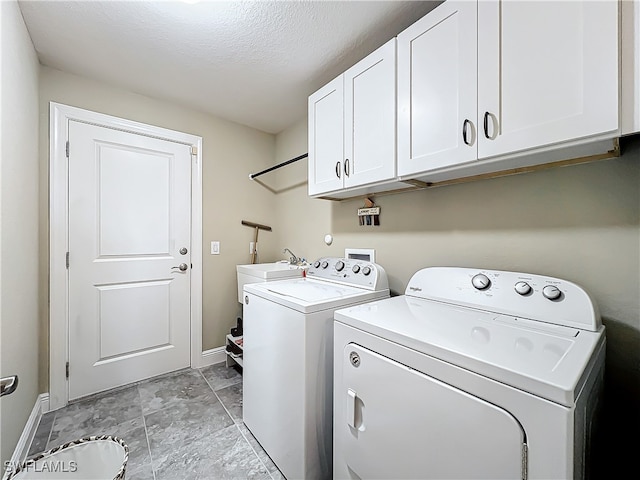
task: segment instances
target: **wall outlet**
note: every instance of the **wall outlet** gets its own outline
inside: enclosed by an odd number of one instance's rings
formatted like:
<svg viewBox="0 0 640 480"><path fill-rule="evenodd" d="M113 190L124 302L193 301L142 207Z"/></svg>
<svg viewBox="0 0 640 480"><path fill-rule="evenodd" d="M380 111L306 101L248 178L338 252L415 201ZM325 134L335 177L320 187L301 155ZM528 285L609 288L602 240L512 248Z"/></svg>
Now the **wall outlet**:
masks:
<svg viewBox="0 0 640 480"><path fill-rule="evenodd" d="M220 242L218 241L212 241L211 244L211 254L214 255L219 255L220 253Z"/></svg>
<svg viewBox="0 0 640 480"><path fill-rule="evenodd" d="M254 252L255 242L251 241L250 244L249 249L249 253L252 254ZM257 252L257 248L256 246L256 250Z"/></svg>

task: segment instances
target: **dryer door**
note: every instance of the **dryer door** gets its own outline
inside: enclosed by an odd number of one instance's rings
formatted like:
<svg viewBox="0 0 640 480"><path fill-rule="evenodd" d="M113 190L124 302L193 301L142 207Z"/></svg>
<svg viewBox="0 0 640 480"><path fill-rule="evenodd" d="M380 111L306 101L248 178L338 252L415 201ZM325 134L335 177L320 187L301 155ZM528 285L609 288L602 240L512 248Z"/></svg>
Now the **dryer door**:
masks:
<svg viewBox="0 0 640 480"><path fill-rule="evenodd" d="M336 462L341 456L348 470L359 478L376 479L520 479L525 478L523 455L526 438L519 422L507 411L483 400L371 351L352 343L347 345L343 353L343 384L335 386L344 393L336 392L336 400L344 403L336 408L343 410L344 423L336 426L336 435L341 435L344 451L336 453Z"/></svg>

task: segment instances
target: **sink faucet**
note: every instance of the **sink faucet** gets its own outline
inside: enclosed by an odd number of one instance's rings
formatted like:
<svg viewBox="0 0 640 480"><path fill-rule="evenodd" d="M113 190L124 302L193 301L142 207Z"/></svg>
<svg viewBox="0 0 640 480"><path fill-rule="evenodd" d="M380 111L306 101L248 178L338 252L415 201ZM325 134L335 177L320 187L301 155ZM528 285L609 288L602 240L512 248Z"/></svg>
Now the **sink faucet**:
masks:
<svg viewBox="0 0 640 480"><path fill-rule="evenodd" d="M283 251L283 253L287 253L288 252L291 256L289 260L289 263L292 265L297 265L300 260L292 251L287 248L286 247Z"/></svg>

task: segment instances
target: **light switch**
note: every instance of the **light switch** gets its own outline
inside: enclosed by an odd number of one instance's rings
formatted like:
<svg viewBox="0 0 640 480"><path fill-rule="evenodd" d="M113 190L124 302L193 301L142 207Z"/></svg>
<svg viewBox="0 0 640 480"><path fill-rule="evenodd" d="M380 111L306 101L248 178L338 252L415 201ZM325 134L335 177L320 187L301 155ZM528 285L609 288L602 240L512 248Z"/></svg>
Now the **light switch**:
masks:
<svg viewBox="0 0 640 480"><path fill-rule="evenodd" d="M220 253L220 242L218 241L212 241L211 244L211 254L214 255L219 255Z"/></svg>

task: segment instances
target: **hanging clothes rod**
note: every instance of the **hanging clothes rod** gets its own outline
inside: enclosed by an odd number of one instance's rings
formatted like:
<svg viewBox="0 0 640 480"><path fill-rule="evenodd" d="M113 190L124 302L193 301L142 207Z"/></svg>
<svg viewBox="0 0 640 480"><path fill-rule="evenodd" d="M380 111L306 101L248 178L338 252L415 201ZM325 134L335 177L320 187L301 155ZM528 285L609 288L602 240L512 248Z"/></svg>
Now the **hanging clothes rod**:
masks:
<svg viewBox="0 0 640 480"><path fill-rule="evenodd" d="M252 180L257 177L295 162L308 157L308 153L299 156L268 168L259 172L253 174L249 174L249 178Z"/></svg>

